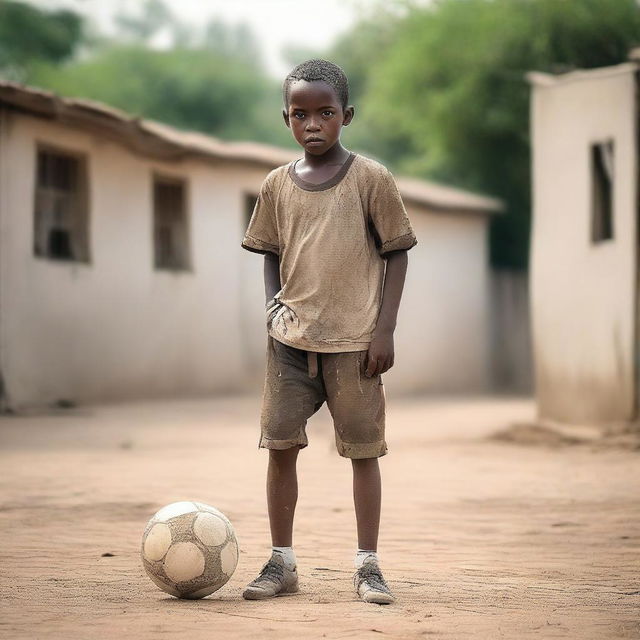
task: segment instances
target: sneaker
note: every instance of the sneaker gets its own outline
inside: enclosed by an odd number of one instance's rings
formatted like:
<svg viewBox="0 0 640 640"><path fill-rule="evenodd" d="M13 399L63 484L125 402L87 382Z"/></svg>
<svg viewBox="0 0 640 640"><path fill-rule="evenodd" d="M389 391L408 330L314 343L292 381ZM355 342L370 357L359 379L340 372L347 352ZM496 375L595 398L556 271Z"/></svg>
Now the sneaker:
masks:
<svg viewBox="0 0 640 640"><path fill-rule="evenodd" d="M354 576L354 586L357 593L361 599L365 602L381 604L389 604L394 603L395 599L385 581L378 565L375 561L365 561L361 568L357 570Z"/></svg>
<svg viewBox="0 0 640 640"><path fill-rule="evenodd" d="M282 558L279 553L273 553L268 562L263 566L259 576L246 587L243 593L243 598L250 600L254 600L268 598L289 593L294 593L298 591L298 578L296 568L291 570L286 567Z"/></svg>

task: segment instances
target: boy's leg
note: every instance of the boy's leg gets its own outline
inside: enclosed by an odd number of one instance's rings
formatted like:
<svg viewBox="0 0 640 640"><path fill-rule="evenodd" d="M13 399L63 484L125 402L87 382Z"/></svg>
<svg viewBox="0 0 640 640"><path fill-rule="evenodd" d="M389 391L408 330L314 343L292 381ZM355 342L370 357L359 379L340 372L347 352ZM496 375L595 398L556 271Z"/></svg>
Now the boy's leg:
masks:
<svg viewBox="0 0 640 640"><path fill-rule="evenodd" d="M271 557L263 567L258 577L247 586L243 593L245 599L254 600L268 598L281 594L298 592L298 580L292 544L292 534L294 514L298 495L296 465L299 447L295 446L284 450L270 450L267 477L267 501L273 549Z"/></svg>
<svg viewBox="0 0 640 640"><path fill-rule="evenodd" d="M377 458L365 458L363 459L352 459L353 475L353 491L358 533L358 551L355 559L357 571L354 576L354 586L360 598L366 602L381 604L390 604L395 600L384 579L378 564L377 547L380 518L381 492L381 481L379 467Z"/></svg>
<svg viewBox="0 0 640 640"><path fill-rule="evenodd" d="M378 461L377 457L376 458L352 459L353 477L353 493L357 525L358 549L376 551L377 547L380 517L381 497L381 480Z"/></svg>
<svg viewBox="0 0 640 640"><path fill-rule="evenodd" d="M272 544L276 547L291 547L294 515L298 494L298 489L296 465L299 447L295 446L284 450L269 450L269 461L267 475L267 498Z"/></svg>
<svg viewBox="0 0 640 640"><path fill-rule="evenodd" d="M387 448L384 435L385 429L385 395L381 375L370 379L364 375L364 364L366 352L323 354L322 361L324 383L327 391L327 403L334 420L336 443L340 455L351 459L353 471L353 492L358 534L358 550L355 561L357 571L354 576L354 585L357 593L363 601L381 604L392 603L394 599L381 573L376 552L380 519L381 483L378 458L386 454Z"/></svg>
<svg viewBox="0 0 640 640"><path fill-rule="evenodd" d="M298 582L295 557L292 547L292 530L298 491L296 465L299 449L307 445L305 426L308 419L321 405L324 400L324 390L321 379L309 375L307 352L289 347L269 337L267 355L267 370L261 418L261 436L258 446L269 449L269 461L266 486L268 510L273 548L271 557L263 567L258 577L249 584L243 593L244 599L261 599L298 591Z"/></svg>

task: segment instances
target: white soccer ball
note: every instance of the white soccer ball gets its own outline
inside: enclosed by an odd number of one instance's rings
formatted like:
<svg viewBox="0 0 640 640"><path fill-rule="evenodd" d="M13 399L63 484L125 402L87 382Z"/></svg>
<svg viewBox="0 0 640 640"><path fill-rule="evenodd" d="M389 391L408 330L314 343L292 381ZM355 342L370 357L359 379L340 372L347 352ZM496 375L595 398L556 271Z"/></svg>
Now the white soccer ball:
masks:
<svg viewBox="0 0 640 640"><path fill-rule="evenodd" d="M170 504L160 509L148 522L142 538L141 556L144 567L151 580L162 590L176 597L194 599L202 598L221 588L230 578L236 568L238 559L238 545L233 527L225 515L213 507L203 503L182 501Z"/></svg>

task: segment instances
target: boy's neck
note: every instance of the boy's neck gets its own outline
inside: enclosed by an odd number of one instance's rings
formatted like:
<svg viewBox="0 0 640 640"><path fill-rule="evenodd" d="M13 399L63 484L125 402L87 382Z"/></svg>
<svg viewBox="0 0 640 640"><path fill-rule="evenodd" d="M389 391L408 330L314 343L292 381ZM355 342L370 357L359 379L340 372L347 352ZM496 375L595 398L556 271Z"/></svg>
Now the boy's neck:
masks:
<svg viewBox="0 0 640 640"><path fill-rule="evenodd" d="M339 140L334 145L323 154L319 155L312 154L305 150L304 162L307 167L314 169L337 164L342 165L348 158L350 153L347 149L343 147Z"/></svg>

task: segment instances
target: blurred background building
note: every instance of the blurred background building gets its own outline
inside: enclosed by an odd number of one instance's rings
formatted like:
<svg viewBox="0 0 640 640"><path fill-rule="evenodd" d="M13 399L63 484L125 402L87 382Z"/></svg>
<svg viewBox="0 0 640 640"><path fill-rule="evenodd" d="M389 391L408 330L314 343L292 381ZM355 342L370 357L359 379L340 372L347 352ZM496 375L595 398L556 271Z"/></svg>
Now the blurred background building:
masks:
<svg viewBox="0 0 640 640"><path fill-rule="evenodd" d="M640 346L638 339L640 326L639 289L640 258L638 228L639 204L638 163L638 65L633 62L585 71L576 71L556 76L539 73L529 74L532 87L533 207L532 249L530 277L536 390L540 418L569 423L628 423L638 419Z"/></svg>

